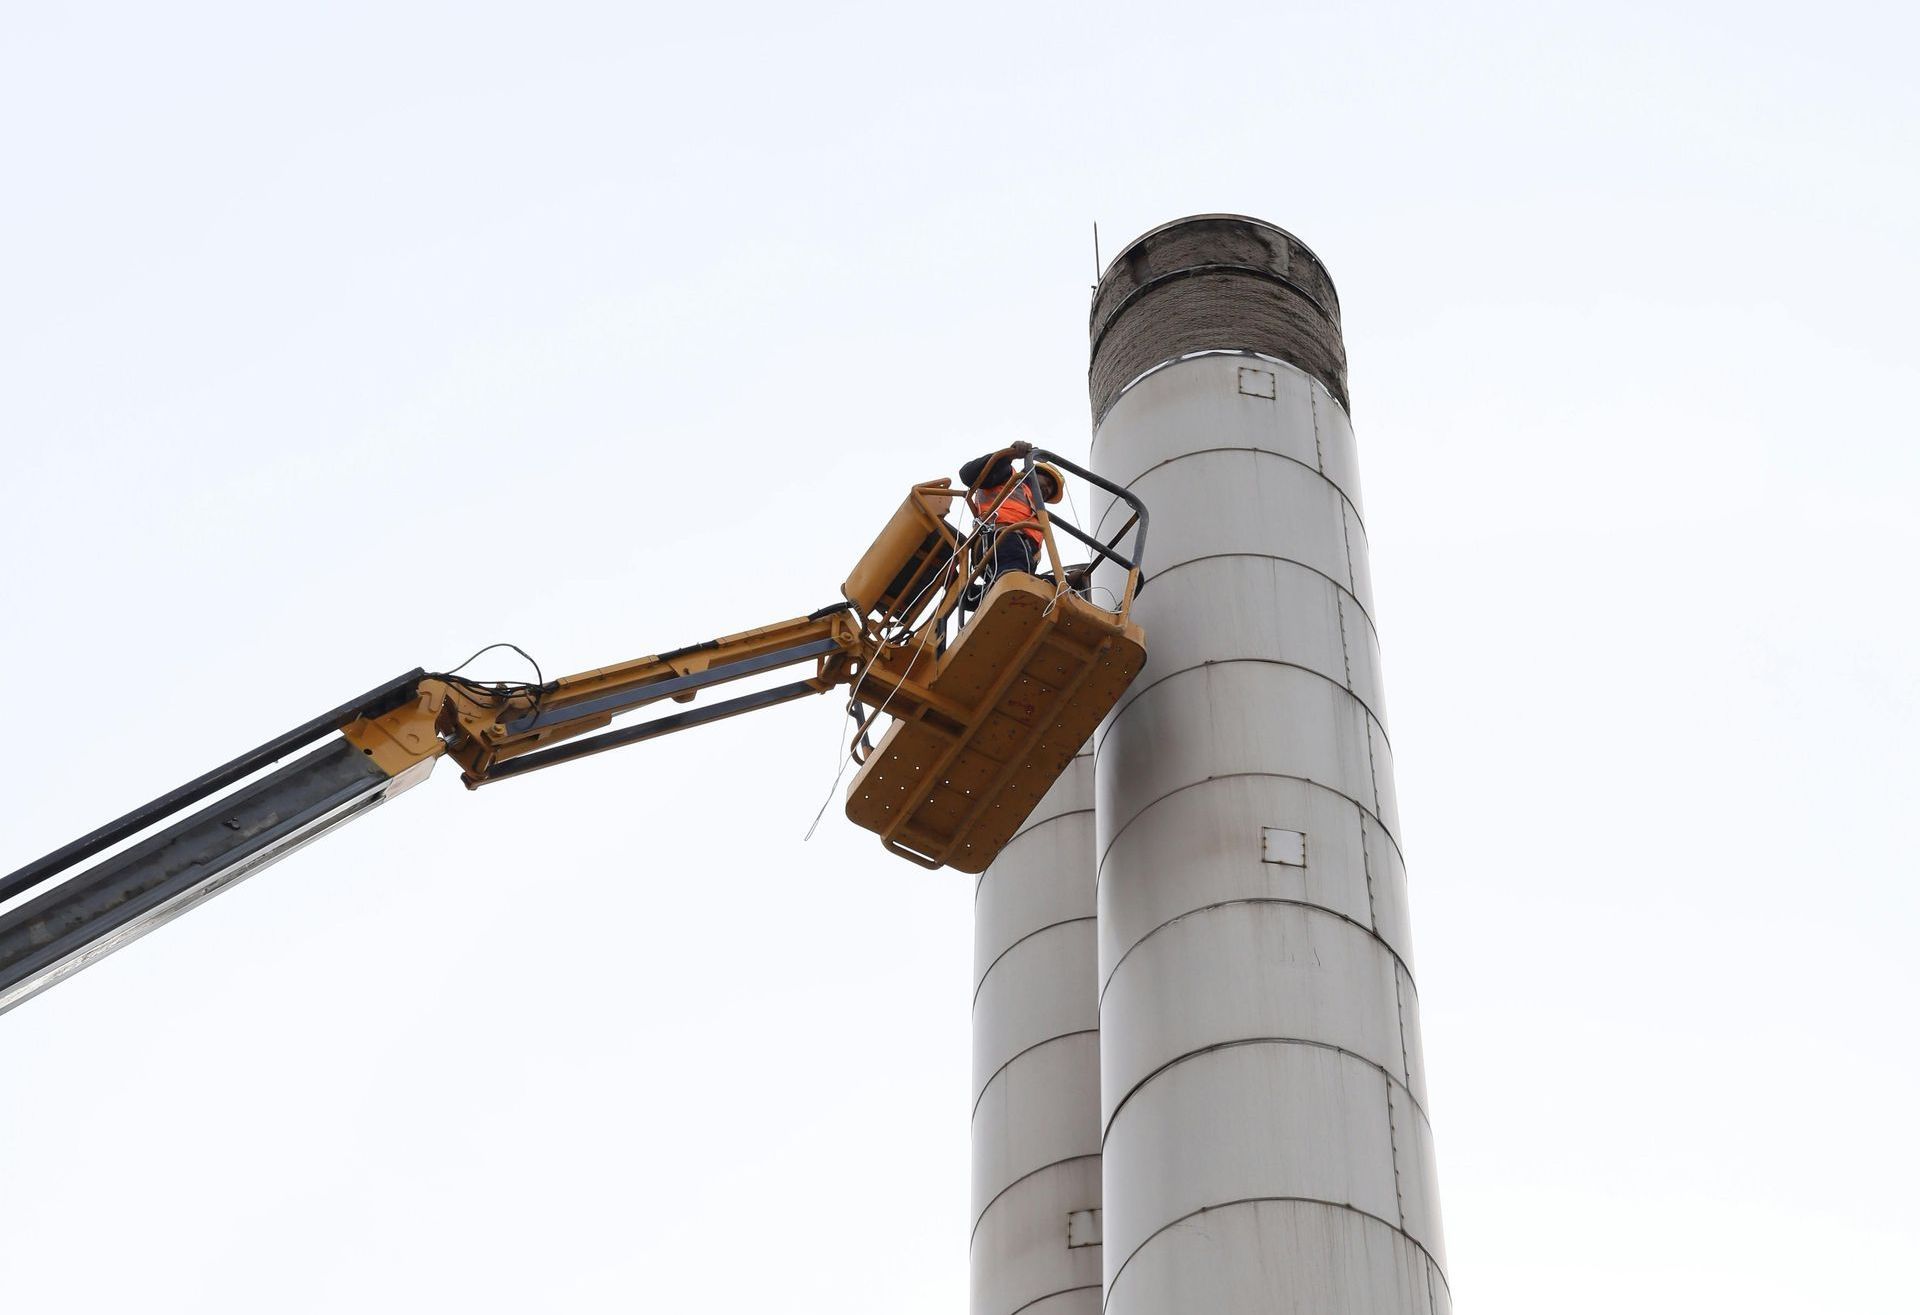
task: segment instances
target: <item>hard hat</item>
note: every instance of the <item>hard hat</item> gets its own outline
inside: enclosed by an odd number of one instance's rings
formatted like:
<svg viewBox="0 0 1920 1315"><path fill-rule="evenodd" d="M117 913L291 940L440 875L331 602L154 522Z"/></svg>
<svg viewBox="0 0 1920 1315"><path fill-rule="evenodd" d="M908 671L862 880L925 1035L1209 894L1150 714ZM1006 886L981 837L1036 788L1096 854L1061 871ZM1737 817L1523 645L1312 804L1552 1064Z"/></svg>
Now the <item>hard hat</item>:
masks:
<svg viewBox="0 0 1920 1315"><path fill-rule="evenodd" d="M1041 487L1044 499L1048 503L1057 503L1061 501L1065 488L1064 478L1058 469L1046 462L1039 462L1033 468L1042 476Z"/></svg>

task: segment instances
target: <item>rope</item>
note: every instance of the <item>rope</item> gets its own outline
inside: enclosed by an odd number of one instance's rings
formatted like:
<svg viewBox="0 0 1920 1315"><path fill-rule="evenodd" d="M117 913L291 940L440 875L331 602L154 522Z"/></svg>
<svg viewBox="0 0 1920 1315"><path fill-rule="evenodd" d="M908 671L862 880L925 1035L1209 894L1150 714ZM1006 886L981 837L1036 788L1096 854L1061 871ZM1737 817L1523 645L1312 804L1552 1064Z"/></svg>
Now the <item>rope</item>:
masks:
<svg viewBox="0 0 1920 1315"><path fill-rule="evenodd" d="M923 628L921 638L912 655L905 671L874 714L873 721L884 715L899 690L911 673L935 627L930 625ZM803 843L810 841L831 802L848 765L852 760L850 743L849 749L831 783L821 806L803 838ZM862 669L860 680L863 681L871 666Z"/></svg>
<svg viewBox="0 0 1920 1315"><path fill-rule="evenodd" d="M957 542L952 561L947 568L931 576L899 614L903 624L912 617L932 588L945 582L949 574L958 572L968 549L989 525L972 504L972 497L978 488L976 483L961 499L975 523ZM944 618L936 615L921 626L919 639L900 679L864 725L870 727L884 715L923 653L929 638L944 625ZM803 838L803 843L811 839L830 804L852 758L853 736L860 733L857 725L844 741L836 734L836 756L840 761L822 804ZM859 692L872 668L871 663L863 668L849 692L849 707L856 705ZM904 637L891 640L882 634L881 645L900 642ZM1013 491L1010 486L1002 500Z"/></svg>

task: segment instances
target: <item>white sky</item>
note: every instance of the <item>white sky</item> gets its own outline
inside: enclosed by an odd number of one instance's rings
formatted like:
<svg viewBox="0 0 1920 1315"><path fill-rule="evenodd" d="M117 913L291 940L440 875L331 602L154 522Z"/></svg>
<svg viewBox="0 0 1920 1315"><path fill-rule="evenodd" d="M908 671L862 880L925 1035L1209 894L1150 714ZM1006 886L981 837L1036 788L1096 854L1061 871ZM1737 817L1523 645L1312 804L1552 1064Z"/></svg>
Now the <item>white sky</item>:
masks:
<svg viewBox="0 0 1920 1315"><path fill-rule="evenodd" d="M820 607L906 486L1014 437L1085 450L1085 324L1095 218L1107 249L1178 214L1233 209L1288 226L1324 257L1342 292L1405 824L1451 1277L1463 1312L1915 1311L1916 1175L1916 644L1916 22L1886 6L1723 5L851 8L846 7L13 5L0 22L0 420L9 494L0 527L7 730L0 868L10 867L391 675L511 638L563 673ZM899 864L837 814L800 842L833 777L839 709L820 699L469 795L451 772L0 1020L0 1263L7 1309L962 1312L965 1299L970 881Z"/></svg>

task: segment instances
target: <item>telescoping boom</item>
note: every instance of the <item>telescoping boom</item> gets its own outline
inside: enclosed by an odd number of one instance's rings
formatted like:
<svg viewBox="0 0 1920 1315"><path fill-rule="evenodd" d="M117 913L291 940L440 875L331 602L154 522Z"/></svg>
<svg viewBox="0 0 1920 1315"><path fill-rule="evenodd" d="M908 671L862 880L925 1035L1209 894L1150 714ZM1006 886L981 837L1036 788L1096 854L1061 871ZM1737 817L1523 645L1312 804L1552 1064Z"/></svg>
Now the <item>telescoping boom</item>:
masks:
<svg viewBox="0 0 1920 1315"><path fill-rule="evenodd" d="M842 586L844 601L792 620L543 683L485 682L417 669L380 686L0 879L0 1013L330 830L418 783L443 756L456 762L469 789L804 696L846 687L854 727L846 814L896 854L925 867L980 872L992 861L1143 666L1145 637L1129 616L1141 575L1148 512L1135 495L1056 455L1021 444L1007 450L1017 474L990 506L977 506L983 492L939 480L914 486ZM1047 510L1035 472L1044 459L1111 493L1130 514L1104 541ZM1005 533L1031 529L1042 535L1045 561L1036 570L993 577L983 527ZM810 675L699 705L701 690L810 662ZM1000 503L1019 486L1030 489L1031 520L994 525ZM666 700L694 706L611 730L615 718ZM1061 558L1056 531L1088 547L1094 560L1070 568ZM948 513L973 512L972 529L956 527Z"/></svg>

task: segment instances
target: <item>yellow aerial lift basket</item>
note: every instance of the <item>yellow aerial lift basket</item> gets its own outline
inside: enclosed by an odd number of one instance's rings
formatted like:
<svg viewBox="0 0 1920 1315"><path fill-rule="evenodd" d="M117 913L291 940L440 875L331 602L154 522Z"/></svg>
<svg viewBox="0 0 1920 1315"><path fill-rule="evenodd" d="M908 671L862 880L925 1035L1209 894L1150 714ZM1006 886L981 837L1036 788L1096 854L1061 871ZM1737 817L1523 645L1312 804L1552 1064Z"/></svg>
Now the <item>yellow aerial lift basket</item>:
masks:
<svg viewBox="0 0 1920 1315"><path fill-rule="evenodd" d="M886 849L922 865L981 872L1008 842L1145 664L1144 636L1128 615L1139 584L1147 513L1136 495L1050 453L1021 446L1000 455L1017 458L1019 473L992 506L977 506L981 490L955 488L944 480L916 486L843 586L874 644L875 656L853 682L853 708L860 725L854 752L861 765L846 798L848 819L879 834ZM1134 514L1104 544L1046 509L1034 470L1042 458L1074 472L1126 502ZM1000 533L1038 530L1050 570L990 577L991 549L981 527ZM1091 601L1090 566L1068 568L1059 557L1054 531L1065 531L1126 572L1112 609ZM1031 521L992 526L997 504L1021 484L1033 490ZM949 504L963 497L976 513L976 529L964 537L944 519ZM875 746L866 732L883 712L894 721ZM951 643L944 642L952 620L961 621ZM1128 553L1117 547L1131 533Z"/></svg>

